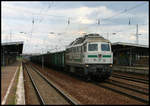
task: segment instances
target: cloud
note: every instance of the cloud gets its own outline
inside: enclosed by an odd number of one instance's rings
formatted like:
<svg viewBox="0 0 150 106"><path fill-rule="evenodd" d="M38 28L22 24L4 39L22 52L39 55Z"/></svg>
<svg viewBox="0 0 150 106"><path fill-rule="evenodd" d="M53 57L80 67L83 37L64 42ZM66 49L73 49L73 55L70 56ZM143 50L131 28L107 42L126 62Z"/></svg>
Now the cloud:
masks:
<svg viewBox="0 0 150 106"><path fill-rule="evenodd" d="M52 16L54 20L56 17L57 19L58 20L62 18L67 20L67 18L72 17L70 18L74 20L72 21L78 22L82 24L90 24L95 22L93 20L88 18L92 14L96 12L98 13L96 17L94 15L95 19L97 16L103 18L103 17L107 17L111 15L112 15L112 11L108 9L104 6L98 7L93 7L95 8L90 7L90 8L85 6L77 8L63 9L53 9L53 8L46 12L45 11L40 14L39 14L40 8L31 8L23 7L22 5L22 7L18 5L16 6L8 3L7 6L7 7L3 5L2 4L3 9L2 13L3 15L1 16L10 17L8 18L12 17L10 18L20 17L20 19L32 19L30 18L36 15L41 15L39 16L41 17L45 17L45 18L49 17L48 18Z"/></svg>
<svg viewBox="0 0 150 106"><path fill-rule="evenodd" d="M136 40L136 37L135 36L131 36L130 35L129 40Z"/></svg>
<svg viewBox="0 0 150 106"><path fill-rule="evenodd" d="M82 24L92 24L96 21L83 17L84 18L80 17L79 17L77 20L77 22L80 22Z"/></svg>
<svg viewBox="0 0 150 106"><path fill-rule="evenodd" d="M49 48L55 49L57 45L58 48L62 47L63 48L71 42L76 38L82 36L84 32L85 33L94 33L96 32L107 38L107 33L109 33L109 39L113 42L121 41L130 42L135 42L135 38L134 35L136 32L136 25L124 25L119 22L123 22L126 21L130 16L132 19L132 21L137 22L144 22L148 23L148 13L139 13L133 14L131 13L119 15L115 17L110 20L104 20L107 18L119 13L120 11L116 11L108 7L104 6L89 7L87 6L79 6L72 8L71 5L67 8L52 7L48 9L48 5L43 4L39 3L34 4L34 2L30 3L16 3L8 2L2 3L2 41L8 41L10 34L10 30L12 30L13 36L13 40L18 41L16 40L21 40L25 41L25 48L24 52L28 52L29 47L32 51L37 51L41 52L39 48L47 47L47 49L51 49ZM139 42L145 45L147 40L149 31L148 30L148 25L142 25L144 26L139 26L139 33L147 37L145 37L139 39L144 39L143 40ZM97 19L100 19L100 25L97 25ZM26 32L26 35L20 34L20 32ZM68 19L70 19L70 24L67 24ZM49 34L50 32L54 32L56 34ZM27 42L26 43L26 39L31 39ZM117 33L116 35L112 35L112 33ZM32 24L33 18L34 20L34 24ZM31 45L33 45L33 50L31 46ZM47 45L52 45L48 47L47 46ZM115 23L117 25L112 25ZM31 30L32 32L32 37L31 34ZM38 44L38 47L34 47L37 46ZM57 34L60 33L62 34ZM43 43L44 40L44 45Z"/></svg>

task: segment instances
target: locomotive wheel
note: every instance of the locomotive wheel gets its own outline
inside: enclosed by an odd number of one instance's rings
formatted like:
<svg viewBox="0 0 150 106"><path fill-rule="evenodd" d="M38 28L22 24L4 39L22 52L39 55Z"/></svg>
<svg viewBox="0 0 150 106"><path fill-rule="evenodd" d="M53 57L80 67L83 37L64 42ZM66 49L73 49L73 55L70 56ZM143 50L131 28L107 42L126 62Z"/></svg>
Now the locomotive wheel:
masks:
<svg viewBox="0 0 150 106"><path fill-rule="evenodd" d="M85 80L86 82L90 82L91 80L91 75L87 74L89 75L85 75Z"/></svg>

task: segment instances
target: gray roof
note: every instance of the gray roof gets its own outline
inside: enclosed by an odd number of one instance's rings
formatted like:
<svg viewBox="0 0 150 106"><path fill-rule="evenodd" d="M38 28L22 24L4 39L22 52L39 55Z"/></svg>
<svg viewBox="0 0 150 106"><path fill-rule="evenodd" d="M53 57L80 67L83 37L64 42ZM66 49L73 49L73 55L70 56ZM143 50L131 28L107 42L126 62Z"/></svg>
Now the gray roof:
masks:
<svg viewBox="0 0 150 106"><path fill-rule="evenodd" d="M75 40L69 44L69 46L74 45L80 44L83 43L87 38L87 41L97 41L95 40L99 41L103 41L108 42L110 41L106 39L105 38L98 34L91 33L91 34L84 35L83 37L76 38L76 40Z"/></svg>
<svg viewBox="0 0 150 106"><path fill-rule="evenodd" d="M149 48L149 45L144 45L131 43L120 42L119 42L112 43L112 46L115 45L122 45L133 46L140 47Z"/></svg>
<svg viewBox="0 0 150 106"><path fill-rule="evenodd" d="M12 45L23 44L23 41L19 41L21 42L9 42L1 43L2 46L8 45Z"/></svg>

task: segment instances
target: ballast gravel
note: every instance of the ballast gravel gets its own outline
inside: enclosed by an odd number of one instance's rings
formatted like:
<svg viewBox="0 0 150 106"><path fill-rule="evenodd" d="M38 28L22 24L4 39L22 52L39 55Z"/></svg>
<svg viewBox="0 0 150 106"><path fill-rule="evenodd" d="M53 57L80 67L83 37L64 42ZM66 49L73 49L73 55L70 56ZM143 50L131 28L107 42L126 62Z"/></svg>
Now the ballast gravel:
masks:
<svg viewBox="0 0 150 106"><path fill-rule="evenodd" d="M54 82L63 90L64 90L70 94L70 95L76 99L82 104L115 104L134 104L145 104L136 100L120 94L114 92L104 88L94 85L94 84L83 81L68 75L52 69L44 67L44 70L42 70L40 66L33 64L39 69L41 70L38 70L46 76L46 77Z"/></svg>

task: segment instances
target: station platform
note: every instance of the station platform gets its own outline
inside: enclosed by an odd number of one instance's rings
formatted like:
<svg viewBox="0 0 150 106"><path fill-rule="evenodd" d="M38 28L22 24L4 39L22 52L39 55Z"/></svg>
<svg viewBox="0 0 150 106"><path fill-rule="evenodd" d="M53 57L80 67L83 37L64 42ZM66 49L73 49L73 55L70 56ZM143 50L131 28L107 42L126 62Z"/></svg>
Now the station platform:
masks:
<svg viewBox="0 0 150 106"><path fill-rule="evenodd" d="M130 66L132 67L128 66L125 66L113 65L112 70L115 71L119 71L133 73L147 75L149 75L149 67L139 67L135 66L137 67Z"/></svg>
<svg viewBox="0 0 150 106"><path fill-rule="evenodd" d="M17 61L12 64L7 66L1 66L1 105L16 105L17 103L17 96L19 96L15 93L17 93L17 90L19 90L18 85L20 81L20 75L22 76L24 75L21 75L22 71L22 65L21 61Z"/></svg>

